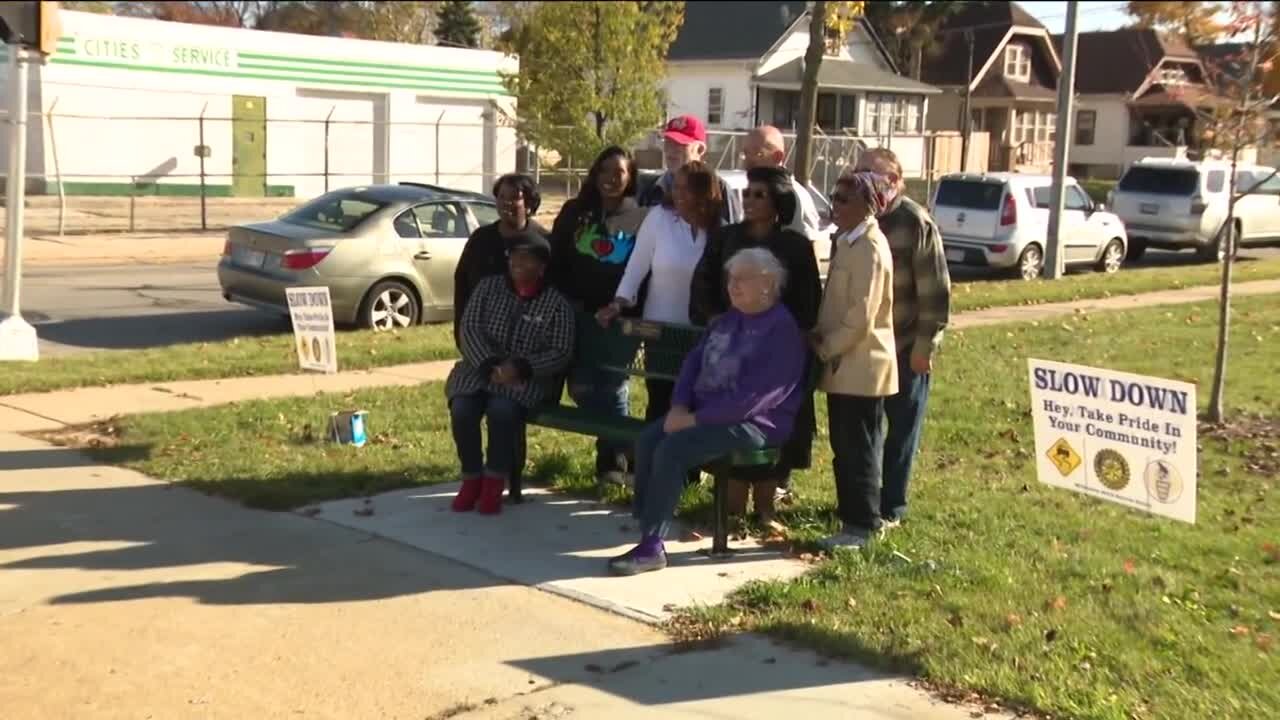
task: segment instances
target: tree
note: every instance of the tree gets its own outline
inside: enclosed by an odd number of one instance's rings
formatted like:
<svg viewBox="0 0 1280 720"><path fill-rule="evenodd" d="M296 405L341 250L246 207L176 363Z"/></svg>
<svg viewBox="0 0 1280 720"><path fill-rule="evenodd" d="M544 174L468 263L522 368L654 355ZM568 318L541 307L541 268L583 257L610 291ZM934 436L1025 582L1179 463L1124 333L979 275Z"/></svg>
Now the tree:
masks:
<svg viewBox="0 0 1280 720"><path fill-rule="evenodd" d="M445 0L439 5L435 35L437 44L474 48L478 47L481 25L473 10L472 3L468 0Z"/></svg>
<svg viewBox="0 0 1280 720"><path fill-rule="evenodd" d="M1193 46L1210 43L1222 35L1224 27L1219 18L1224 9L1220 2L1180 1L1132 1L1127 4L1127 12L1135 18L1135 26L1143 28L1153 28L1160 31L1180 36Z"/></svg>
<svg viewBox="0 0 1280 720"><path fill-rule="evenodd" d="M667 52L683 21L684 2L554 2L512 8L509 28L500 42L500 50L520 58L520 73L502 75L503 84L516 99L519 112L514 125L525 140L582 162L610 144L631 145L661 122L664 114L663 82Z"/></svg>
<svg viewBox="0 0 1280 720"><path fill-rule="evenodd" d="M941 1L916 2L870 2L865 9L867 21L884 45L899 70L917 80L921 77L924 58L936 55L942 48L944 36L938 32L947 16L963 7L960 3Z"/></svg>
<svg viewBox="0 0 1280 720"><path fill-rule="evenodd" d="M800 104L800 114L796 146L795 177L802 183L808 183L812 162L813 137L816 120L819 70L829 44L836 46L843 45L846 37L856 26L864 11L866 2L826 2L816 0L810 9L809 40L804 59Z"/></svg>
<svg viewBox="0 0 1280 720"><path fill-rule="evenodd" d="M74 0L72 1L62 2L58 5L63 10L101 14L113 14L115 3L101 0Z"/></svg>
<svg viewBox="0 0 1280 720"><path fill-rule="evenodd" d="M176 2L117 2L115 6L116 14L166 21L239 28L248 27L249 17L255 3L249 2L214 2L178 1Z"/></svg>
<svg viewBox="0 0 1280 720"><path fill-rule="evenodd" d="M1275 169L1264 178L1255 178L1250 186L1241 188L1237 181L1237 167L1243 150L1275 143L1277 139L1268 121L1268 113L1280 98L1268 85L1269 76L1280 61L1280 37L1277 33L1276 3L1254 2L1234 2L1227 12L1228 21L1223 26L1223 34L1248 38L1230 56L1211 62L1208 69L1214 82L1217 97L1197 111L1205 143L1230 154L1229 196L1227 216L1217 239L1222 245L1222 278L1220 292L1219 321L1215 367L1208 414L1211 422L1220 423L1225 419L1225 384L1227 369L1232 273L1239 235L1235 222L1235 207L1239 199L1256 191L1276 175Z"/></svg>

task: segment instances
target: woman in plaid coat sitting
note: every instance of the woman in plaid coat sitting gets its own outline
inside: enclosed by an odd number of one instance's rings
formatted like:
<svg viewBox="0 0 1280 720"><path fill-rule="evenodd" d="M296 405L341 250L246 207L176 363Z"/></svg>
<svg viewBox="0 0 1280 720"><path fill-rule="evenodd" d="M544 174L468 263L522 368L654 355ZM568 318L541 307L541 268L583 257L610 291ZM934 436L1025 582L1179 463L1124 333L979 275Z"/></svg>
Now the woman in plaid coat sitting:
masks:
<svg viewBox="0 0 1280 720"><path fill-rule="evenodd" d="M551 254L548 241L535 232L527 231L508 245L508 273L504 276L492 276L482 281L466 304L459 333L462 359L455 365L446 382L453 437L461 465L462 485L451 506L460 512L476 509L485 515L501 512L502 494L513 471L529 413L543 401L571 360L574 343L574 314L569 302L544 280ZM487 459L482 446L480 422L487 417L489 441Z"/></svg>

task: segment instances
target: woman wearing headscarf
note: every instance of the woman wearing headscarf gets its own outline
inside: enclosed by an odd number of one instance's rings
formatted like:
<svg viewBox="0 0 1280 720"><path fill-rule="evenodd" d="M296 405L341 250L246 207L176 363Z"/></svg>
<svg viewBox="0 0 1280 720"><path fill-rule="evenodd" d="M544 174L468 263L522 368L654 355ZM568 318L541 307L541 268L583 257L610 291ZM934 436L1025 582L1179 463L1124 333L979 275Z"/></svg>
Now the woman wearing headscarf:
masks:
<svg viewBox="0 0 1280 720"><path fill-rule="evenodd" d="M647 210L636 205L636 168L631 154L621 147L613 146L602 151L593 163L578 195L565 203L553 224L551 239L553 260L552 282L579 311L594 314L614 300L625 269L635 247L637 234ZM623 374L583 365L571 369L568 380L569 395L578 406L600 414L622 416L629 414L628 378ZM596 471L598 480L620 484L624 482L629 448L599 437L596 444Z"/></svg>
<svg viewBox="0 0 1280 720"><path fill-rule="evenodd" d="M887 240L875 220L889 194L890 185L886 177L868 172L857 172L840 177L832 197L833 219L837 227L826 288L811 341L823 368L818 387L828 394L829 431L837 493L837 513L843 527L823 543L828 549L864 547L882 526L880 498L883 460L883 430L884 398L897 392L898 384L893 315L893 261Z"/></svg>
<svg viewBox="0 0 1280 720"><path fill-rule="evenodd" d="M726 261L744 248L764 247L776 256L786 271L788 280L780 301L791 313L801 330L807 333L814 328L822 292L817 261L811 240L788 228L796 211L796 200L787 170L777 167L757 167L747 171L748 186L743 195L744 221L723 227L709 238L707 248L693 276L690 315L696 324L705 324L728 310L730 302L724 267ZM774 492L779 485L785 485L792 470L809 468L816 423L812 393L804 393L804 398L791 435L783 446L781 459L769 476L753 483L756 509L764 522L770 521L774 513ZM731 483L730 510L737 514L745 514L747 487L739 483Z"/></svg>

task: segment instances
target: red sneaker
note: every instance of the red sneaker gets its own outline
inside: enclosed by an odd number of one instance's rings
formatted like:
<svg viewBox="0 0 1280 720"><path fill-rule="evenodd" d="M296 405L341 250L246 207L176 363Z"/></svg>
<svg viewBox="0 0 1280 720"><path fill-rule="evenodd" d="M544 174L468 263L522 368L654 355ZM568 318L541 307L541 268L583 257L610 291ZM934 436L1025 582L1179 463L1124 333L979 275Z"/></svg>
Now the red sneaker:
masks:
<svg viewBox="0 0 1280 720"><path fill-rule="evenodd" d="M477 509L480 514L493 515L501 513L503 501L503 495L506 483L504 479L484 476Z"/></svg>
<svg viewBox="0 0 1280 720"><path fill-rule="evenodd" d="M471 477L463 480L460 489L453 499L451 507L454 512L468 512L475 508L482 492L484 478L479 477Z"/></svg>

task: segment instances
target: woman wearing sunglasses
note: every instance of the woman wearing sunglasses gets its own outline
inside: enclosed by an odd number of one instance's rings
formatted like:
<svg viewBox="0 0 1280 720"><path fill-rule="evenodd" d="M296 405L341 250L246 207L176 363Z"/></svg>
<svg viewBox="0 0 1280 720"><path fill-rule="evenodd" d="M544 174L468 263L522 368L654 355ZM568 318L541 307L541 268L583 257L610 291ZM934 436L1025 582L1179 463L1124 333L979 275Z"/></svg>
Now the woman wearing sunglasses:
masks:
<svg viewBox="0 0 1280 720"><path fill-rule="evenodd" d="M828 549L864 547L881 527L880 500L883 459L883 429L884 398L897 392L898 384L893 314L893 262L888 243L875 218L884 209L891 187L886 177L868 172L857 172L840 177L832 197L833 217L837 229L825 294L811 341L823 368L818 387L828 394L829 428L837 493L837 513L843 526L837 534L823 542Z"/></svg>
<svg viewBox="0 0 1280 720"><path fill-rule="evenodd" d="M797 211L791 180L786 170L779 167L757 167L747 171L748 186L743 195L744 221L724 227L710 236L692 280L690 316L694 323L705 325L731 308L724 266L728 260L746 248L761 247L772 252L786 270L787 282L780 300L806 334L814 328L822 295L818 266L812 244L808 238L787 228ZM810 467L812 441L816 425L812 393L806 392L789 440L783 447L779 464L763 477L752 481L756 510L762 522L767 523L773 519L775 488L792 470ZM730 483L730 512L741 515L746 513L747 487L741 483Z"/></svg>

